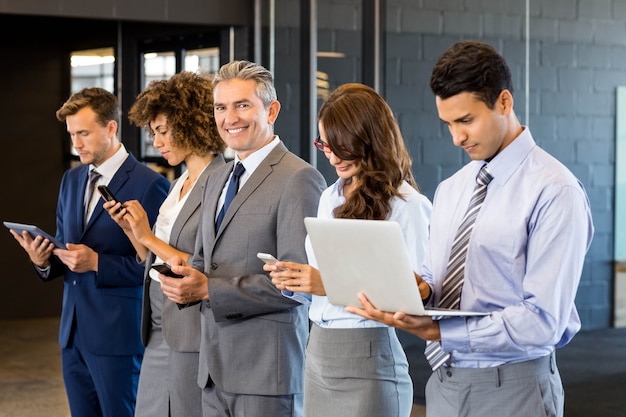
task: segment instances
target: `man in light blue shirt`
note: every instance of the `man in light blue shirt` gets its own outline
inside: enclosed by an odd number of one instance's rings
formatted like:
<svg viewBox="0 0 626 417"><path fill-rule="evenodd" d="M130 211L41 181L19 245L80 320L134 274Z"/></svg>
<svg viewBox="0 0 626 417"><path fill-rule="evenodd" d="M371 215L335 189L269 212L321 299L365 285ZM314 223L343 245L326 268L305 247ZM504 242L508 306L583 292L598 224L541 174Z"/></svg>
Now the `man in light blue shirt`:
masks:
<svg viewBox="0 0 626 417"><path fill-rule="evenodd" d="M479 170L484 166L493 179L488 185L486 196L469 236L459 308L490 313L481 317L452 318L441 320L380 311L362 298L365 308L348 310L396 327L438 344L449 357L431 376L426 387L426 406L429 417L460 415L481 417L498 416L563 416L564 393L554 354L555 349L566 345L582 326L574 303L586 253L593 237L593 227L588 199L583 186L565 166L537 146L528 127L521 125L514 112L510 70L501 55L492 47L483 43L466 41L455 44L440 57L433 70L430 82L440 118L448 127L455 145L463 148L473 160L440 184L435 194L430 229L431 235L422 278L430 287L430 291L422 291L422 296L431 305L438 306L443 294L442 290L454 239L473 192Z"/></svg>

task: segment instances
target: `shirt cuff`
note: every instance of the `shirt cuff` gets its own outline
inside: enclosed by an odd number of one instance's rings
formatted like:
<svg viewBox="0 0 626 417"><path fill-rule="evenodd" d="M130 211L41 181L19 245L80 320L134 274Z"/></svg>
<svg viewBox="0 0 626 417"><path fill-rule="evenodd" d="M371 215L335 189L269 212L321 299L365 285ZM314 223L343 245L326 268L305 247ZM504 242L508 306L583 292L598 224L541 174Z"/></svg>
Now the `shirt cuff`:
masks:
<svg viewBox="0 0 626 417"><path fill-rule="evenodd" d="M47 277L49 274L51 269L51 265L50 265L46 267L41 267L33 263L33 265L37 270L42 277L47 278Z"/></svg>

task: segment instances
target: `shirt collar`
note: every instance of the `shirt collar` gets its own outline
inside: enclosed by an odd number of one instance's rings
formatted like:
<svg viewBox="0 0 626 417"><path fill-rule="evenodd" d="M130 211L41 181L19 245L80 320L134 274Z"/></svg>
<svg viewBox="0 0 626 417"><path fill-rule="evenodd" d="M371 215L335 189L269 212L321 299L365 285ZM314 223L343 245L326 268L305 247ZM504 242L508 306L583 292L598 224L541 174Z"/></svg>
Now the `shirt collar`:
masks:
<svg viewBox="0 0 626 417"><path fill-rule="evenodd" d="M474 161L476 165L476 175L484 163L487 163L487 170L494 177L493 181L503 185L511 176L536 145L528 126L523 126L523 130L520 135L515 138L508 146L499 153L489 162L483 161Z"/></svg>
<svg viewBox="0 0 626 417"><path fill-rule="evenodd" d="M129 154L125 148L124 144L121 144L120 148L109 158L98 167L97 168L92 164L89 165L89 170L90 170L95 168L102 176L105 180L104 183L108 183L112 178L127 158Z"/></svg>
<svg viewBox="0 0 626 417"><path fill-rule="evenodd" d="M242 181L246 177L250 176L267 156L280 142L279 136L275 135L273 139L267 144L261 148L256 151L252 153L243 161L239 160L237 154L235 154L234 163L236 164L241 161L245 168L245 172Z"/></svg>

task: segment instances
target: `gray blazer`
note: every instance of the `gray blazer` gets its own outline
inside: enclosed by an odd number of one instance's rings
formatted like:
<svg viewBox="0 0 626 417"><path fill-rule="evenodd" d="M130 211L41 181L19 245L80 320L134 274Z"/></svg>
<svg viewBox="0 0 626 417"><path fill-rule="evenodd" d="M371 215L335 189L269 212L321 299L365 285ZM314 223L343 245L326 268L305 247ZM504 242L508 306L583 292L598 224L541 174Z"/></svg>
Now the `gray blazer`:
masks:
<svg viewBox="0 0 626 417"><path fill-rule="evenodd" d="M164 338L171 349L182 352L198 352L200 345L200 322L199 305L193 306L179 310L176 304L163 295L162 326ZM176 219L172 227L169 244L182 251L193 254L201 211L201 202L207 180L211 172L226 164L222 155L218 155L210 163L198 179L195 187L191 191L184 205ZM141 330L143 344L147 346L152 325L151 319L150 286L153 281L149 275L150 268L156 258L150 251L147 257L144 274L144 286L142 307Z"/></svg>
<svg viewBox="0 0 626 417"><path fill-rule="evenodd" d="M203 199L203 210L192 265L208 276L209 301L201 302L202 328L198 382L201 387L207 387L212 383L226 392L256 395L287 395L303 392L305 345L308 335L308 309L281 294L272 283L256 253L263 252L274 254L278 259L306 263L307 259L304 246L306 234L303 217L316 215L319 198L326 185L324 178L314 167L287 150L281 141L269 154L247 180L233 200L216 235L214 223L218 200L233 167L232 162L214 172L209 179Z"/></svg>

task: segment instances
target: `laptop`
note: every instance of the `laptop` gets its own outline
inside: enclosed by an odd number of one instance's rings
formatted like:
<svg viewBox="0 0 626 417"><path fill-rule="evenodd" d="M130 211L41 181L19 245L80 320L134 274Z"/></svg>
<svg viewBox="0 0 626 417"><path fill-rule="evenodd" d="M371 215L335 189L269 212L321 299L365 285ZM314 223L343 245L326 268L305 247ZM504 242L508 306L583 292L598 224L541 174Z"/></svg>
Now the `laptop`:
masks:
<svg viewBox="0 0 626 417"><path fill-rule="evenodd" d="M486 315L490 313L465 311L453 309L425 309L410 262L400 225L393 221L324 218L306 217L304 221L328 299L334 305L362 307L356 293L363 292L377 309L392 312L401 311L412 315L441 316L475 316Z"/></svg>

